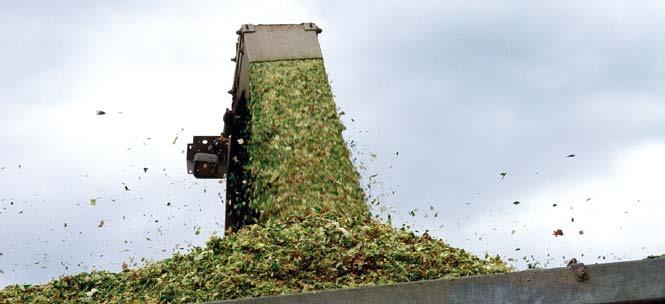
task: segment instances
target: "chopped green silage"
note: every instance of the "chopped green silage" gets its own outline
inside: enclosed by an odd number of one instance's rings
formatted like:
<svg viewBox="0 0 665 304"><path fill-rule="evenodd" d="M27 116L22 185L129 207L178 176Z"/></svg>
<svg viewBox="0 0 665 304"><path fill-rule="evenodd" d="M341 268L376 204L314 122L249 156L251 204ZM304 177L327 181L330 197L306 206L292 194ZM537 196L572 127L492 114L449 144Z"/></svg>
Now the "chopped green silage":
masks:
<svg viewBox="0 0 665 304"><path fill-rule="evenodd" d="M297 293L316 290L341 288L505 272L511 269L497 257L482 259L427 236L419 236L371 218L360 183L342 136L343 126L339 120L322 60L294 60L250 64L250 99L247 105L250 115L243 143L248 155L244 185L250 205L260 213L258 224L250 225L222 238L212 237L205 247L139 268L118 273L97 272L66 276L42 285L8 287L0 292L0 303L94 302L111 303L180 303Z"/></svg>
<svg viewBox="0 0 665 304"><path fill-rule="evenodd" d="M322 59L252 63L249 68L250 96L248 107L251 117L249 125L250 140L248 146L249 162L246 167L252 177L249 187L250 207L261 211L261 220L282 218L286 216L324 213L338 215L341 220L366 221L370 216L359 181L358 175L352 164L342 134L344 127L339 119Z"/></svg>
<svg viewBox="0 0 665 304"><path fill-rule="evenodd" d="M196 248L186 255L178 255L142 268L118 273L96 272L64 277L43 285L33 286L11 286L0 292L0 303L46 303L50 301L75 302L103 302L180 303L305 292L314 290L344 288L350 287L504 272L509 268L497 258L481 259L462 250L453 248L437 240L413 234L373 220L347 227L328 215L311 215L244 227L237 233L221 238L212 237L205 248Z"/></svg>

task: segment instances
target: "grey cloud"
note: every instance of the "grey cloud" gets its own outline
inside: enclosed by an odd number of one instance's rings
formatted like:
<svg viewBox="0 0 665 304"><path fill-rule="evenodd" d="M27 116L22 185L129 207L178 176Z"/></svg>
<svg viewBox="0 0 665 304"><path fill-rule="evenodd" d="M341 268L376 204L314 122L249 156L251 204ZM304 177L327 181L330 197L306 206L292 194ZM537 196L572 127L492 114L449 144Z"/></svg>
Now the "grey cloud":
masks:
<svg viewBox="0 0 665 304"><path fill-rule="evenodd" d="M662 122L625 117L625 111L609 112L615 116L603 121L597 121L594 108L582 107L588 100L615 96L624 100L601 103L596 106L627 109L637 107L656 108L663 95L662 74L663 42L657 39L663 27L662 18L640 19L650 13L650 8L628 3L623 16L605 16L612 9L576 2L544 5L540 2L527 5L511 2L505 5L456 9L442 4L439 8L423 8L419 13L410 13L407 3L397 7L363 7L354 12L346 6L322 5L322 11L331 12L326 24L342 33L330 39L327 59L330 66L341 65L340 72L332 75L339 96L337 102L362 114L378 110L380 118L369 118L374 125L365 126L375 133L361 138L366 145L380 151L400 150L402 157L395 161L396 183L412 185L396 199L411 201L425 191L443 202L459 202L468 199L470 193L498 191L497 174L502 169L513 171L511 177L524 181L519 189L534 187L534 172L548 172L553 179L565 174L557 170L567 153L578 153L584 163L569 169L580 174L587 170L601 175L614 145L628 145L649 138L662 138ZM653 101L643 104L633 102L634 96L646 96ZM343 71L354 71L348 82Z"/></svg>

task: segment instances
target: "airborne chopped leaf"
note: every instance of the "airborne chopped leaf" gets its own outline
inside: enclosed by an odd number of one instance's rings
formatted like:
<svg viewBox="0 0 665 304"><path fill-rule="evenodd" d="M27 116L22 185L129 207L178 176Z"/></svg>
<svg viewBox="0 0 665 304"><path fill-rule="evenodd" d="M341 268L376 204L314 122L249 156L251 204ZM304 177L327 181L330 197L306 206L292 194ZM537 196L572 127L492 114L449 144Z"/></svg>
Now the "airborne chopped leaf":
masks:
<svg viewBox="0 0 665 304"><path fill-rule="evenodd" d="M501 172L500 174L502 181L504 179L507 174L507 172Z"/></svg>
<svg viewBox="0 0 665 304"><path fill-rule="evenodd" d="M106 112L99 110L97 110L96 113L96 115L105 115L106 113Z"/></svg>
<svg viewBox="0 0 665 304"><path fill-rule="evenodd" d="M575 154L570 154L565 157L569 158L575 157Z"/></svg>
<svg viewBox="0 0 665 304"><path fill-rule="evenodd" d="M557 229L555 231L554 229L553 235L556 237L565 235L564 234L562 230L563 229Z"/></svg>
<svg viewBox="0 0 665 304"><path fill-rule="evenodd" d="M513 203L514 205L518 205L521 203L518 201L514 201Z"/></svg>
<svg viewBox="0 0 665 304"><path fill-rule="evenodd" d="M101 220L98 225L99 228L102 228L104 225L104 220Z"/></svg>
<svg viewBox="0 0 665 304"><path fill-rule="evenodd" d="M148 169L149 168L145 167L143 169L145 174L146 172L147 174Z"/></svg>

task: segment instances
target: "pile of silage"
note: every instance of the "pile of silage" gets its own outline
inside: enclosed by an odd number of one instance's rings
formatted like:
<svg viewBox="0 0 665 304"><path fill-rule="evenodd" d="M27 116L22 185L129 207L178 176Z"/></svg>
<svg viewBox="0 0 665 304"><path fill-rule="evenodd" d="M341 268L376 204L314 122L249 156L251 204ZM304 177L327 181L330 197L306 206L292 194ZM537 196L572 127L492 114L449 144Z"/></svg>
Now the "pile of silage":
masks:
<svg viewBox="0 0 665 304"><path fill-rule="evenodd" d="M505 272L510 269L498 258L482 259L427 236L421 236L372 220L357 175L342 137L343 126L339 120L322 60L294 60L250 64L250 97L248 108L251 114L245 134L251 134L244 143L248 153L246 189L251 207L260 211L261 217L256 225L247 226L224 238L211 238L205 247L140 268L119 273L95 272L63 277L43 285L33 286L11 286L0 292L0 303L37 303L50 301L180 303L282 294L317 290Z"/></svg>
<svg viewBox="0 0 665 304"><path fill-rule="evenodd" d="M263 225L252 225L224 238L211 238L205 248L197 248L185 255L178 255L142 268L118 273L96 272L64 277L43 285L27 287L14 285L0 292L0 303L45 303L50 301L103 302L181 303L271 295L360 286L504 272L509 268L497 258L480 259L460 249L453 248L437 240L421 236L372 220L365 224L346 226L327 215L311 215L306 217L292 217L286 220L270 221Z"/></svg>

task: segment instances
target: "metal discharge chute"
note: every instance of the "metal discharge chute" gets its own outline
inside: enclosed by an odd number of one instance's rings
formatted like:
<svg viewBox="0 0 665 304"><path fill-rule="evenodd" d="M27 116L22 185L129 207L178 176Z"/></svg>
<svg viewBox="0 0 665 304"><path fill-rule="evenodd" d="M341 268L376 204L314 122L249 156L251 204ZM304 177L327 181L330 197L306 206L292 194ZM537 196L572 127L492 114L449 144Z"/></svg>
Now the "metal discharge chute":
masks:
<svg viewBox="0 0 665 304"><path fill-rule="evenodd" d="M194 136L192 144L188 144L186 157L188 173L199 179L226 179L226 209L225 230L238 230L241 226L254 223L259 214L258 210L250 208L246 184L249 176L244 167L249 159L245 146L245 138L251 135L245 134L250 117L247 104L250 98L249 85L249 63L303 59L323 59L318 39L321 29L313 23L262 25L245 24L237 31L236 56L232 59L236 64L233 85L229 92L232 96L232 106L223 115L224 127L221 135L203 136Z"/></svg>

